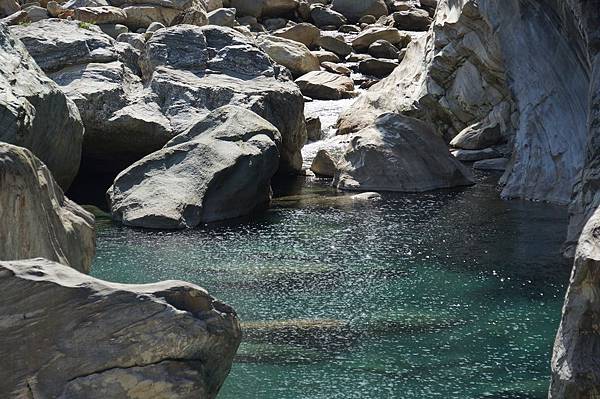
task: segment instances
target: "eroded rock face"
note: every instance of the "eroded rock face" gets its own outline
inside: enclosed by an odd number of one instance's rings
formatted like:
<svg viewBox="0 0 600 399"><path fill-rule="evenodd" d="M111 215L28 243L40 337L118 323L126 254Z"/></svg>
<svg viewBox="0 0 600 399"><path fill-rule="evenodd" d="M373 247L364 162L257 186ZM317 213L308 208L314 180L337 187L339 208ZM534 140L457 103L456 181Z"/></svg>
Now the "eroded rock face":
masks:
<svg viewBox="0 0 600 399"><path fill-rule="evenodd" d="M241 338L239 323L234 310L216 300L200 287L183 282L171 281L145 285L128 285L105 282L80 273L66 266L39 258L19 261L0 262L0 312L3 316L0 325L0 347L10 367L0 367L0 394L5 397L100 398L214 398L228 373Z"/></svg>
<svg viewBox="0 0 600 399"><path fill-rule="evenodd" d="M84 164L102 172L116 174L137 160L159 149L172 138L188 129L195 120L207 115L212 110L228 104L238 105L250 109L274 124L282 134L280 172L285 173L298 171L302 165L300 149L307 138L303 115L303 96L288 75L248 38L232 29L226 27L179 25L156 31L139 52L126 43L117 42L94 27L82 30L75 22L53 19L26 26L13 27L16 34L23 39L27 48L42 67L77 104L87 129L84 142Z"/></svg>
<svg viewBox="0 0 600 399"><path fill-rule="evenodd" d="M395 112L430 122L439 127L447 142L465 130L475 130L495 125L500 129L501 141L507 140L513 150L513 157L501 182L503 186L502 196L506 198L524 198L565 204L569 201L575 177L581 168L586 116L588 79L576 37L563 34L570 29L557 14L555 4L543 5L536 1L526 3L516 0L498 2L489 0L440 0L433 25L426 35L416 33L401 64L390 76L374 86L355 103L339 120L340 133L355 132L368 125L379 115L386 112Z"/></svg>
<svg viewBox="0 0 600 399"><path fill-rule="evenodd" d="M372 125L350 136L350 143L343 156L335 165L336 169L334 185L341 189L357 191L383 191L418 192L474 184L470 172L458 161L451 156L444 142L435 132L431 126L419 120L391 113L378 117Z"/></svg>
<svg viewBox="0 0 600 399"><path fill-rule="evenodd" d="M41 257L60 262L84 273L89 272L95 250L94 217L76 204L65 197L61 189L56 183L47 167L27 149L0 142L0 221L0 260L8 260Z"/></svg>
<svg viewBox="0 0 600 399"><path fill-rule="evenodd" d="M549 396L552 399L583 399L592 398L600 389L600 371L597 360L600 355L600 336L598 332L598 322L600 318L600 298L598 294L600 286L600 212L596 211L587 223L580 236L575 257L574 265L564 305L562 318L554 346L552 362L552 379Z"/></svg>
<svg viewBox="0 0 600 399"><path fill-rule="evenodd" d="M0 23L0 86L2 90L0 97L0 141L28 148L47 165L60 185L65 189L69 187L79 169L84 128L78 110L53 81L47 77L34 61L25 48L6 27Z"/></svg>
<svg viewBox="0 0 600 399"><path fill-rule="evenodd" d="M277 146L281 139L278 130L264 119L250 111L239 107L227 106L216 110L168 143L163 149L147 156L122 172L108 191L108 196L113 217L126 225L149 228L172 229L192 228L204 223L239 217L268 206L271 194L270 182L278 167L279 156Z"/></svg>
<svg viewBox="0 0 600 399"><path fill-rule="evenodd" d="M588 99L590 112L588 116L588 122L587 127L588 131L584 166L574 189L573 199L569 207L570 220L565 251L566 256L573 256L574 249L580 232L587 221L600 205L600 192L598 188L600 183L600 33L597 28L600 24L600 9L591 2L571 0L581 30L585 36L588 52L588 59L590 67L590 87Z"/></svg>

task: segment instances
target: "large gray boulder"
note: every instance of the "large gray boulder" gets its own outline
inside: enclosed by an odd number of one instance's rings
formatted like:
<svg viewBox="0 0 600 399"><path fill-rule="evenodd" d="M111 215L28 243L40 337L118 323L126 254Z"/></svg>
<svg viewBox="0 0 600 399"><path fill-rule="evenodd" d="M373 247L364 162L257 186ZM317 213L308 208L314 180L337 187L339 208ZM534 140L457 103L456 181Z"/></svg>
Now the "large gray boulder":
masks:
<svg viewBox="0 0 600 399"><path fill-rule="evenodd" d="M89 272L95 250L94 216L64 196L63 192L57 184L46 166L27 149L0 142L0 221L0 260L9 260L42 257L59 262L85 273Z"/></svg>
<svg viewBox="0 0 600 399"><path fill-rule="evenodd" d="M4 25L0 24L0 84L3 93L0 97L0 141L28 148L47 165L60 185L66 190L78 172L79 168L84 129L78 110L72 101L68 99L56 84L44 74L22 44Z"/></svg>
<svg viewBox="0 0 600 399"><path fill-rule="evenodd" d="M137 160L161 148L172 138L188 129L194 121L227 104L238 105L250 109L274 124L282 134L280 172L285 173L299 171L302 163L300 150L306 139L302 95L283 69L275 63L246 36L230 28L214 26L177 25L156 31L144 45L141 54L127 43L117 42L94 27L83 29L75 22L54 19L12 28L40 64L78 106L86 128L83 150L84 166L105 173L116 174Z"/></svg>
<svg viewBox="0 0 600 399"><path fill-rule="evenodd" d="M125 399L184 398L214 399L228 373L241 338L239 323L234 311L228 306L216 300L200 287L179 281L172 281L143 285L129 285L105 282L80 273L69 267L37 257L29 260L0 262L0 344L4 363L11 367L0 367L0 396L7 398L26 397L79 399L121 398Z"/></svg>
<svg viewBox="0 0 600 399"><path fill-rule="evenodd" d="M351 135L350 142L343 156L336 164L336 171L333 184L340 189L358 191L385 191L418 192L469 185L474 183L470 173L462 164L451 156L445 144L430 125L419 120L391 113L378 117L373 125Z"/></svg>
<svg viewBox="0 0 600 399"><path fill-rule="evenodd" d="M271 193L270 182L278 167L279 156L277 146L281 139L278 131L272 124L250 111L239 107L227 106L218 109L192 126L189 130L173 139L161 150L147 156L122 172L108 191L113 218L126 225L149 228L172 229L194 228L201 223L212 222L244 216L269 205Z"/></svg>
<svg viewBox="0 0 600 399"><path fill-rule="evenodd" d="M555 340L552 361L552 380L549 395L549 399L584 399L593 398L600 389L600 368L597 360L600 355L600 336L598 332L598 321L600 317L600 261L600 211L596 211L587 223L580 236L576 251L574 264L563 309L561 323Z"/></svg>

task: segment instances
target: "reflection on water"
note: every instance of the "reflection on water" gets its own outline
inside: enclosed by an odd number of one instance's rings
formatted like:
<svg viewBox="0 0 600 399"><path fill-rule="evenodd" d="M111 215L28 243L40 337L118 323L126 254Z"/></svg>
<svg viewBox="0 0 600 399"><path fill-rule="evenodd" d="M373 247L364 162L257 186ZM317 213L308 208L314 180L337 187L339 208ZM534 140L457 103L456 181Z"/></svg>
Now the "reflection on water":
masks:
<svg viewBox="0 0 600 399"><path fill-rule="evenodd" d="M98 233L98 250L92 274L105 279L124 282L147 282L165 279L180 279L197 283L237 309L247 333L231 373L220 394L219 399L244 398L542 398L546 396L551 346L558 323L569 267L559 254L566 227L566 208L520 201L507 202L497 199L494 177L480 177L480 184L467 189L414 195L384 194L382 200L364 204L342 200L322 182L290 184L277 190L274 208L243 223L218 225L187 232L148 232L101 224Z"/></svg>

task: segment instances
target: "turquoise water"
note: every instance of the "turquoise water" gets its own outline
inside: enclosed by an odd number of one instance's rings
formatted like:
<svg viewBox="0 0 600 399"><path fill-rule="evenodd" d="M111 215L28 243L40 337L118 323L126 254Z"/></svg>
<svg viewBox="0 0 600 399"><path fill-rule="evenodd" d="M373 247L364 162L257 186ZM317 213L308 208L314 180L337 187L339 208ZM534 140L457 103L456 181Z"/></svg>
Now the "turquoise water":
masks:
<svg viewBox="0 0 600 399"><path fill-rule="evenodd" d="M480 184L463 190L414 195L385 194L383 200L358 205L337 197L323 182L298 182L281 189L272 209L249 220L184 232L153 232L128 229L105 223L99 225L97 254L92 274L107 280L136 283L179 278L199 284L235 308L249 332L218 399L245 398L329 398L544 398L547 390L551 350L569 274L569 264L558 254L566 229L566 209L545 204L498 200L494 176L479 176Z"/></svg>

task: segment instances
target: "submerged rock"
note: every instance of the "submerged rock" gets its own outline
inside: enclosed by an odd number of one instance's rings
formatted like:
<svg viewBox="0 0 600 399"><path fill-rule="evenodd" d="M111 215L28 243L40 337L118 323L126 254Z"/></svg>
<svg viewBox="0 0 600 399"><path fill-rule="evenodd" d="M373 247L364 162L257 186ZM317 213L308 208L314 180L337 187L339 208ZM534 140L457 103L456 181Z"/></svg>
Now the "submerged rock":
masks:
<svg viewBox="0 0 600 399"><path fill-rule="evenodd" d="M419 192L443 188L469 185L474 183L470 173L462 164L451 156L444 142L429 125L419 120L395 114L384 114L375 121L373 126L366 128L351 136L350 143L342 159L337 162L334 184L339 189L359 191L386 191Z"/></svg>
<svg viewBox="0 0 600 399"><path fill-rule="evenodd" d="M0 313L4 316L0 328L0 348L9 367L0 367L0 394L4 397L37 397L82 399L119 398L215 398L230 369L233 358L241 339L239 323L234 311L209 295L204 289L188 283L172 281L143 285L130 285L105 282L80 273L66 266L40 258L22 261L0 262Z"/></svg>
<svg viewBox="0 0 600 399"><path fill-rule="evenodd" d="M279 156L277 145L281 139L278 130L267 121L250 111L235 106L227 106L218 109L169 142L164 148L143 158L119 174L107 193L114 219L126 225L149 228L170 229L192 228L204 223L239 217L268 206L271 194L270 181L278 167Z"/></svg>
<svg viewBox="0 0 600 399"><path fill-rule="evenodd" d="M0 141L28 148L47 165L62 188L67 189L75 177L79 169L83 136L83 126L80 115L74 103L68 99L56 84L44 74L22 44L6 27L0 24L0 86L2 90L0 97Z"/></svg>
<svg viewBox="0 0 600 399"><path fill-rule="evenodd" d="M46 166L27 149L0 142L0 221L0 260L24 259L42 257L68 265L84 273L89 272L95 250L94 216L65 197Z"/></svg>

